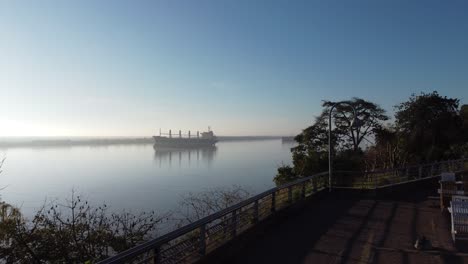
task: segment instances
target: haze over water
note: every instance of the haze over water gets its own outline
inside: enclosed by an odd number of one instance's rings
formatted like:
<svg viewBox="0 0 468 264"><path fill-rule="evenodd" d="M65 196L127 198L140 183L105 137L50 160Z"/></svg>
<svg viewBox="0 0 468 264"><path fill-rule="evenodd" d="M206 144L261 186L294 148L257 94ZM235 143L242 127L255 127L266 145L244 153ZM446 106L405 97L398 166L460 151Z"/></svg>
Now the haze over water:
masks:
<svg viewBox="0 0 468 264"><path fill-rule="evenodd" d="M94 204L99 205L104 202L114 210L154 210L160 212L176 209L181 195L190 192L199 192L208 188L223 187L238 185L245 188L253 194L266 190L274 186L273 180L278 166L291 163L290 144L282 144L281 140L217 142L215 149L169 150L155 150L152 144L129 145L89 146L27 148L13 148L0 150L7 158L0 176L2 186L7 186L1 193L2 199L20 207L26 216L31 216L44 202L56 199L63 201L70 196L73 188Z"/></svg>

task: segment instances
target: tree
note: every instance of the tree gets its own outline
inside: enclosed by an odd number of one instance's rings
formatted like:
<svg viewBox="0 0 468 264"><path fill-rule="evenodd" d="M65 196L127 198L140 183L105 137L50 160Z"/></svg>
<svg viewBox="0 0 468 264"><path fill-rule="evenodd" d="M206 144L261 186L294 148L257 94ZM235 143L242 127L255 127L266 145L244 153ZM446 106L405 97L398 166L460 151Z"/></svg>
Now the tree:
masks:
<svg viewBox="0 0 468 264"><path fill-rule="evenodd" d="M399 130L393 126L378 128L374 131L375 135L375 144L371 146L366 150L365 155L366 171L370 171L378 169L388 169L393 168L400 167L406 164L408 158L408 154L405 149L405 142Z"/></svg>
<svg viewBox="0 0 468 264"><path fill-rule="evenodd" d="M468 105L462 105L460 111L460 115L462 120L463 126L463 132L464 138L463 136L463 141L466 142L468 141Z"/></svg>
<svg viewBox="0 0 468 264"><path fill-rule="evenodd" d="M112 254L135 246L149 239L155 235L155 228L168 216L164 215L157 215L153 212L143 212L139 214L132 214L128 212L114 213L108 213L107 205L97 206L92 206L80 197L72 193L71 198L65 204L53 203L44 206L36 214L30 222L14 210L4 207L8 215L7 221L0 221L0 258L7 263L84 263L88 261L94 262L108 257Z"/></svg>
<svg viewBox="0 0 468 264"><path fill-rule="evenodd" d="M443 97L435 91L431 93L422 93L419 95L412 95L409 100L396 106L396 125L407 143L405 147L413 162L429 162L443 159L452 158L454 153L450 151L452 145L460 143L463 143L463 123L458 111L459 99Z"/></svg>
<svg viewBox="0 0 468 264"><path fill-rule="evenodd" d="M6 159L4 156L1 160L0 158L0 175L2 172L2 168ZM0 187L0 190L4 189L4 187Z"/></svg>
<svg viewBox="0 0 468 264"><path fill-rule="evenodd" d="M19 209L5 202L0 200L0 259L4 259L3 249L3 245L2 241L8 241L11 233L15 228L15 224L17 220L22 218ZM4 163L5 158L0 160L0 174L3 173L1 169Z"/></svg>
<svg viewBox="0 0 468 264"><path fill-rule="evenodd" d="M360 145L365 141L372 142L374 134L388 118L383 109L376 104L359 98L354 98L343 104L339 104L333 112L332 117L335 126L332 129L332 145L337 149L334 159L334 167L338 169L352 170L361 168L363 163L361 159L363 155ZM336 102L324 101L322 113L318 116L313 124L305 129L294 138L298 143L297 147L292 148L293 162L293 167L283 166L278 169L278 173L274 180L277 185L308 175L327 170L328 168L328 118L330 109ZM361 122L359 127L350 128L353 121L354 113L352 109L349 105L353 106L356 111L356 116Z"/></svg>
<svg viewBox="0 0 468 264"><path fill-rule="evenodd" d="M351 148L355 151L357 151L363 140L371 141L370 137L374 134L375 130L382 127L382 122L389 119L384 110L377 104L358 98L353 98L352 100L344 101L348 104L340 104L336 105L336 111L333 112L332 116L336 127L333 131L333 134L338 135L341 143L348 147L347 149ZM326 101L322 104L325 108L322 114L328 115L330 109L336 102ZM355 117L359 120L360 125L351 127L353 123L354 114L352 108L348 106L350 105L355 109L356 115Z"/></svg>

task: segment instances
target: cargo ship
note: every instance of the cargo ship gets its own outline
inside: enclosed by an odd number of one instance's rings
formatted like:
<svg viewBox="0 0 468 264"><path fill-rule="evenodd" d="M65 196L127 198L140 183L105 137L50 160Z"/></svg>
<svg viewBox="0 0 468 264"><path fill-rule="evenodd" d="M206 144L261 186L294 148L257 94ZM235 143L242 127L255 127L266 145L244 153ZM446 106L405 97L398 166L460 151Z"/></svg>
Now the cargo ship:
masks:
<svg viewBox="0 0 468 264"><path fill-rule="evenodd" d="M173 134L171 129L167 134L162 134L160 130L159 136L153 136L154 140L155 140L154 145L155 148L194 148L211 147L215 146L216 142L218 141L212 130L209 127L207 132L201 132L197 131L196 135L192 135L190 130L187 134L182 134L182 131L180 129L178 134Z"/></svg>

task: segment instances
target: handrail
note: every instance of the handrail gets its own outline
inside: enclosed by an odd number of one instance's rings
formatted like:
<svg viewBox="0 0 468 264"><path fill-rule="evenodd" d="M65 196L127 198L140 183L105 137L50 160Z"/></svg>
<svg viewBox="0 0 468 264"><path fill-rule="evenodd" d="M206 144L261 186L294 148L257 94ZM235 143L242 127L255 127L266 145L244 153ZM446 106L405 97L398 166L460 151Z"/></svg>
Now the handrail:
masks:
<svg viewBox="0 0 468 264"><path fill-rule="evenodd" d="M382 188L405 183L413 182L416 180L427 179L433 177L438 176L440 172L445 170L448 171L457 172L466 171L464 164L468 162L468 158L463 158L461 159L442 161L417 165L413 165L406 167L401 167L388 169L369 171L335 171L335 182L332 183L334 188L351 189L373 189ZM345 177L340 178L345 181L338 180L340 174Z"/></svg>
<svg viewBox="0 0 468 264"><path fill-rule="evenodd" d="M452 160L440 161L432 163L426 163L414 165L405 166L392 168L375 170L369 171L358 171L338 170L334 170L334 172L349 173L374 173L372 174L391 172L397 170L402 170L406 169L417 168L427 166L444 164L452 162L468 161L468 158L462 158L460 159Z"/></svg>
<svg viewBox="0 0 468 264"><path fill-rule="evenodd" d="M319 192L317 181L314 180L328 175L328 172L323 172L307 177L303 177L295 181L276 187L270 189L222 210L205 217L159 237L122 252L114 256L99 262L100 264L115 263L122 263L126 261L131 260L148 253L152 251L152 256L153 262L159 261L157 259L161 257L158 252L162 246L170 242L178 239L182 239L191 232L199 229L200 233L197 241L200 243L199 253L200 257L206 254L206 239L207 233L206 229L210 223L222 219L232 213L229 224L234 224L233 236L227 239L231 239L236 234L237 230L236 222L237 218L237 213L241 213L243 209L251 205L255 206L254 212L257 222L259 217L259 204L262 199L271 196L268 206L271 202L271 212L277 211L275 207L277 205L276 196L282 195L281 191L287 189L288 191L288 204L292 204L293 200L292 195L293 188L299 185L302 185L301 194L301 199L306 196L306 192L305 187L308 182L312 182L314 193ZM468 159L461 159L438 162L418 165L414 165L402 168L394 168L390 169L366 172L348 171L335 171L335 173L350 173L379 174L392 172L396 172L400 170L407 170L415 168L432 167L442 164L454 164L458 162L461 164L468 161ZM328 187L328 181L324 180L322 183L321 189ZM413 181L408 178L404 181L398 183L403 183ZM430 177L434 176L431 168ZM375 189L383 186L374 185ZM345 188L354 188L352 187L342 187Z"/></svg>
<svg viewBox="0 0 468 264"><path fill-rule="evenodd" d="M122 261L131 259L143 253L145 253L165 243L169 242L195 230L202 226L221 218L231 213L258 201L280 190L286 189L306 182L321 176L328 175L328 172L324 172L301 178L297 180L278 187L275 187L238 203L234 205L205 217L166 234L147 242L141 244L102 261L98 264L115 263L122 263Z"/></svg>

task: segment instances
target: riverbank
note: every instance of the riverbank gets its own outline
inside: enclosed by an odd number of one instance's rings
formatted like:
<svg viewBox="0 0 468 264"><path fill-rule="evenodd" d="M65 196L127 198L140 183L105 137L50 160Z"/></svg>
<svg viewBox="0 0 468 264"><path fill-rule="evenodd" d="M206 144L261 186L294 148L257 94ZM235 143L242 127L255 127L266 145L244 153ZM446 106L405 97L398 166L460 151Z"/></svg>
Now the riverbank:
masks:
<svg viewBox="0 0 468 264"><path fill-rule="evenodd" d="M154 143L154 139L150 137L134 138L120 137L118 138L6 138L0 139L0 148L29 147L42 147L65 146L83 146L116 145L139 144L150 144ZM281 136L218 136L218 141L238 141L261 140L281 139Z"/></svg>

